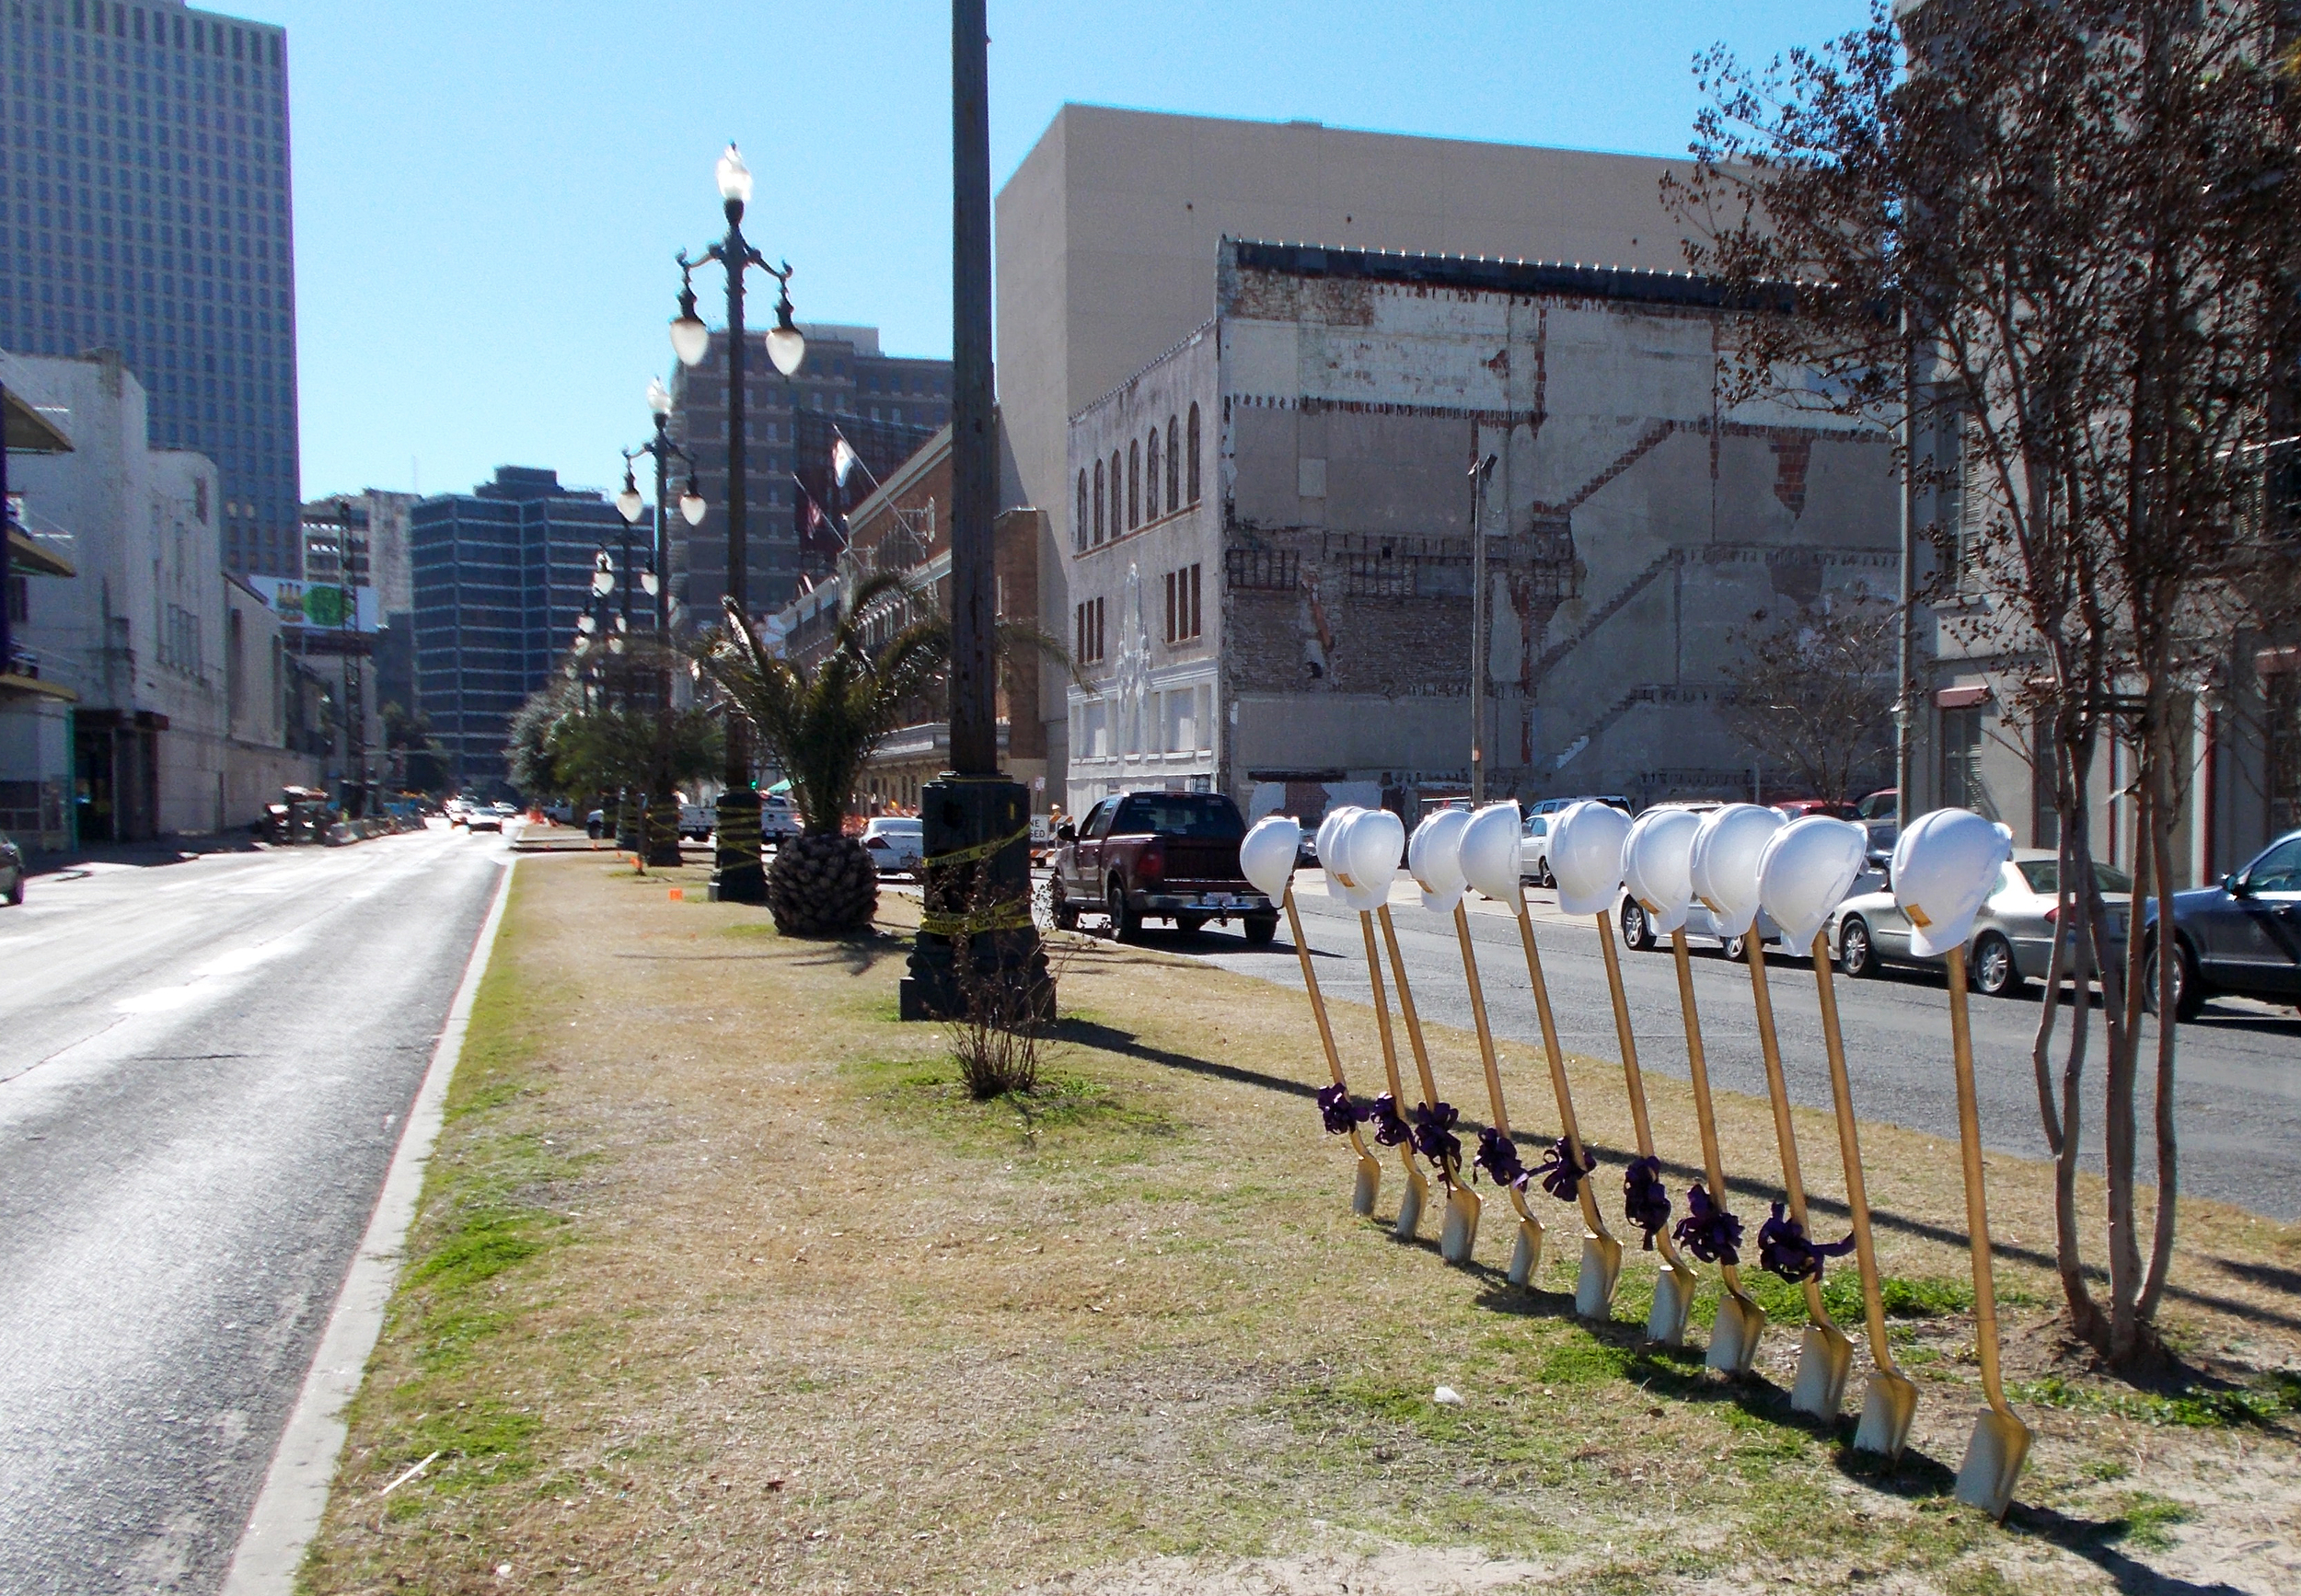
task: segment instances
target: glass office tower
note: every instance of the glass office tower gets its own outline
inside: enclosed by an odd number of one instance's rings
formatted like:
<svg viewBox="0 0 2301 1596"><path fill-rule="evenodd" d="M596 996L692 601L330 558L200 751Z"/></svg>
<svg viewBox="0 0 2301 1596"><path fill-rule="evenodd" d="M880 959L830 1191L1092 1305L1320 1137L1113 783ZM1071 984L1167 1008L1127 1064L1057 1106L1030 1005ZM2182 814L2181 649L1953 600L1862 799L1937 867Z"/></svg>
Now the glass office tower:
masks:
<svg viewBox="0 0 2301 1596"><path fill-rule="evenodd" d="M298 575L301 543L285 31L173 4L116 0L0 0L0 348L49 356L113 347L149 392L152 445L201 451L219 467L225 563L236 571Z"/></svg>

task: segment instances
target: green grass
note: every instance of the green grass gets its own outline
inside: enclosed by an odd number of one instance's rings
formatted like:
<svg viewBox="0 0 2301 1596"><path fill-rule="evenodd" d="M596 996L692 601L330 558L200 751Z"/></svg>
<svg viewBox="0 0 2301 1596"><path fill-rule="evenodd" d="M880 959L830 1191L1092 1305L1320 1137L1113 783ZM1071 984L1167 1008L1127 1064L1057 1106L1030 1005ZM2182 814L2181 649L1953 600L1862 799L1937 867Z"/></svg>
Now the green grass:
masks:
<svg viewBox="0 0 2301 1596"><path fill-rule="evenodd" d="M1185 1128L1171 1116L1136 1102L1119 1086L1076 1070L1045 1069L1036 1089L977 1101L963 1086L956 1064L946 1054L927 1058L863 1060L846 1066L843 1073L874 1108L954 1149L986 1157L1011 1158L1021 1152L1118 1164L1140 1158L1153 1143L1174 1139Z"/></svg>
<svg viewBox="0 0 2301 1596"><path fill-rule="evenodd" d="M2013 1400L2062 1408L2110 1414L2135 1422L2205 1428L2272 1425L2301 1409L2301 1374L2279 1370L2254 1385L2202 1390L2167 1395L2145 1392L2108 1390L2053 1374L2015 1385L2009 1393Z"/></svg>

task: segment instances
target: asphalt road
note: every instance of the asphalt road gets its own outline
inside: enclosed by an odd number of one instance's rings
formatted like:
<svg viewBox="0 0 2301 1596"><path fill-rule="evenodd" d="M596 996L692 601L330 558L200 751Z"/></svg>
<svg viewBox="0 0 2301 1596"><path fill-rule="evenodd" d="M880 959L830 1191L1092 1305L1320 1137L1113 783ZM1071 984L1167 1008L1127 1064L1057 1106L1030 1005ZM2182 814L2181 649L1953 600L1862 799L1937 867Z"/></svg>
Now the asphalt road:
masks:
<svg viewBox="0 0 2301 1596"><path fill-rule="evenodd" d="M0 910L0 1589L12 1595L217 1589L368 1218L507 853L499 838L438 830L329 849L211 856L156 867L99 866L32 879L25 907Z"/></svg>
<svg viewBox="0 0 2301 1596"><path fill-rule="evenodd" d="M2180 1031L2177 1081L2181 1188L2283 1220L2301 1219L2301 1015L2240 1000L2217 1000ZM1835 982L1857 1110L1862 1116L1952 1138L1957 1132L1947 1000L1940 975L1911 971ZM2040 1010L2034 984L2026 999L1971 997L1978 1092L1985 1145L2022 1156L2047 1158L2030 1058ZM1595 1058L1620 1056L1595 925L1560 917L1551 892L1530 892L1544 968L1564 1047ZM1714 1086L1763 1096L1766 1089L1747 969L1696 941L1692 964L1706 1059ZM1416 1004L1424 1017L1467 1029L1472 1024L1459 949L1451 922L1422 910L1404 876L1392 908ZM1810 962L1776 954L1768 964L1786 1077L1794 1101L1828 1112L1832 1104ZM1684 1080L1688 1063L1673 962L1665 943L1649 954L1621 953L1642 1067ZM1488 1010L1497 1035L1539 1044L1540 1033L1517 929L1498 906L1474 898L1473 930ZM1328 1000L1370 1000L1358 919L1326 896L1317 873L1298 876L1297 896ZM1248 951L1233 928L1186 937L1154 923L1145 942L1301 991L1299 964L1284 927L1270 949ZM1485 1120L1485 1093L1472 1059L1440 1060L1440 1087L1468 1117ZM2097 1012L2082 1139L2098 1169L2101 1139L2100 1030ZM1530 1129L1555 1119L1538 1080L1510 1090ZM2145 1090L2140 1112L2145 1173L2152 1168L2154 1093ZM1693 1149L1664 1155L1694 1162Z"/></svg>

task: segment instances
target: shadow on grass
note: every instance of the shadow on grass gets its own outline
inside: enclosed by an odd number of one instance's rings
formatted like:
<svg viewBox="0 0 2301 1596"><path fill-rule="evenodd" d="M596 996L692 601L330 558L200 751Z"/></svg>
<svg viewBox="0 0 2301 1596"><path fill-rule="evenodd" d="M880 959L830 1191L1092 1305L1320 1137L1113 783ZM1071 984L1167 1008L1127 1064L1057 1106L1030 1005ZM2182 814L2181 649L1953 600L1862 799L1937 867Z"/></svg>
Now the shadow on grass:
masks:
<svg viewBox="0 0 2301 1596"><path fill-rule="evenodd" d="M851 977L868 974L888 956L908 954L909 933L897 934L873 927L864 931L829 938L786 938L805 947L810 954L791 961L802 967L844 966Z"/></svg>
<svg viewBox="0 0 2301 1596"><path fill-rule="evenodd" d="M2154 1569L2120 1549L2118 1544L2152 1526L2151 1521L2133 1513L2104 1520L2078 1519L2049 1508L2027 1506L2017 1502L2006 1517L2006 1527L2011 1534L2033 1536L2091 1563L2111 1578L2119 1590L2135 1596L2241 1596L2242 1588L2225 1581L2200 1582L2180 1579Z"/></svg>

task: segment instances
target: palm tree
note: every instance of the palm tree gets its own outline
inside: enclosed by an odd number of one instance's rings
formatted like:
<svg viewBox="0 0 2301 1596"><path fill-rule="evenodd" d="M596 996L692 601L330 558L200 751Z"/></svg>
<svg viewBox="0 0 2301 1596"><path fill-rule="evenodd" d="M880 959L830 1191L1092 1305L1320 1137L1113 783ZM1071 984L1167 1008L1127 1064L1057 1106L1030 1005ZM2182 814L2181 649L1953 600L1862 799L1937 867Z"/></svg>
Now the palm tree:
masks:
<svg viewBox="0 0 2301 1596"><path fill-rule="evenodd" d="M735 606L728 605L726 630L703 663L733 708L753 725L769 754L787 772L803 821L803 835L780 847L768 878L768 903L780 931L797 935L839 935L867 927L876 908L876 871L861 846L841 829L867 759L889 733L933 714L952 646L952 627L927 590L891 570L866 576L844 596L829 649L813 668L769 652ZM1061 643L1025 623L1001 620L993 643L1003 659L1029 650L1070 665ZM873 627L882 618L896 624L890 634L873 642Z"/></svg>

